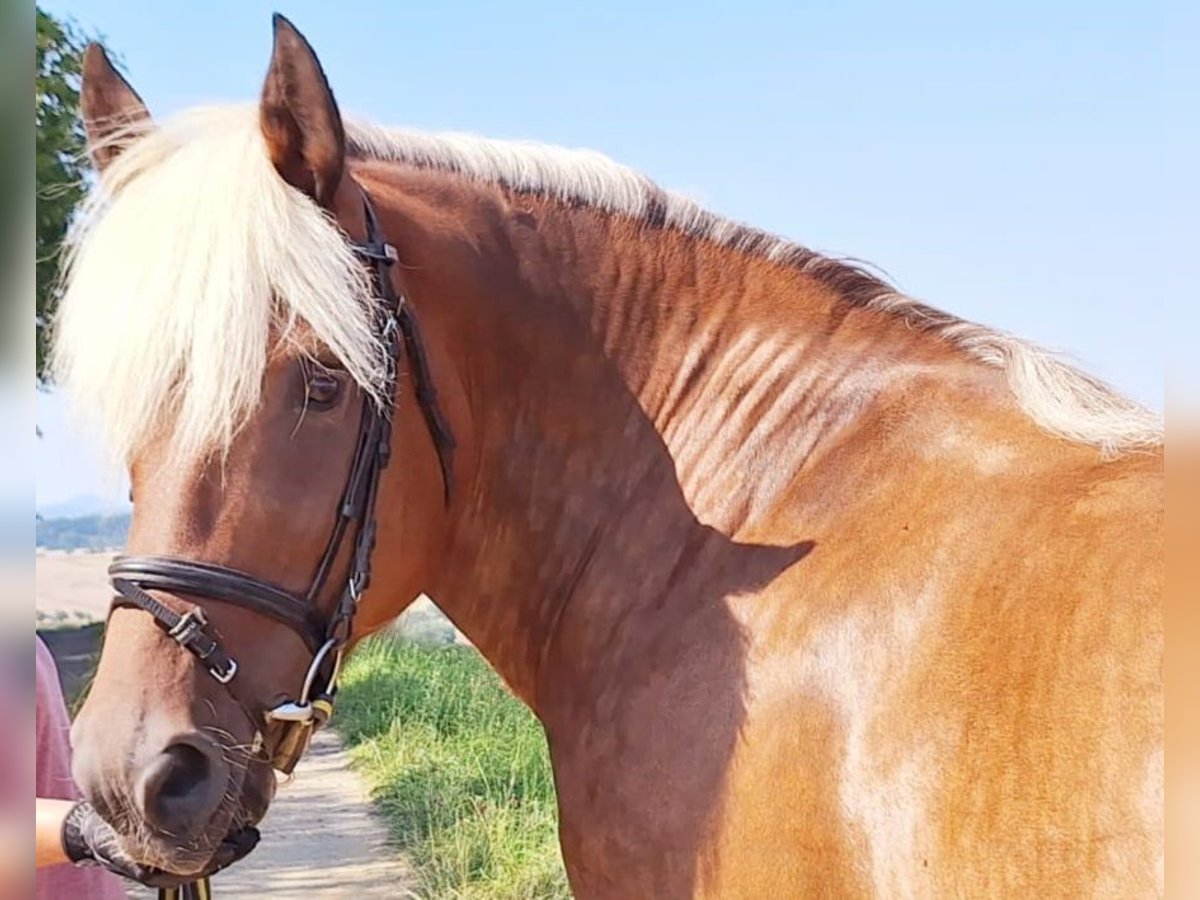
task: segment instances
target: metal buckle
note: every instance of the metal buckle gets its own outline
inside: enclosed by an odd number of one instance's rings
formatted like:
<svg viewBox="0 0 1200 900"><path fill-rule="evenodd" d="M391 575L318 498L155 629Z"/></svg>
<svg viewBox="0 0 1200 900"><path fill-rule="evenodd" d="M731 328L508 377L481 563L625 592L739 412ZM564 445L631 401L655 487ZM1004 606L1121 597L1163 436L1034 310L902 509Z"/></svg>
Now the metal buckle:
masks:
<svg viewBox="0 0 1200 900"><path fill-rule="evenodd" d="M385 339L391 337L399 332L399 321L397 316L393 310L389 306L385 308L385 317L383 321L383 326L381 330L381 338Z"/></svg>
<svg viewBox="0 0 1200 900"><path fill-rule="evenodd" d="M206 661L218 647L217 643L204 629L209 623L201 607L196 606L185 613L174 626L167 631L168 636L181 646L196 656L202 661ZM224 670L212 665L207 666L208 672L219 683L223 685L229 684L238 671L238 665L235 659L228 657L228 664ZM202 636L208 643L207 649L202 653L192 642L197 635Z"/></svg>
<svg viewBox="0 0 1200 900"><path fill-rule="evenodd" d="M222 672L215 667L208 667L209 672L221 685L226 685L231 681L238 671L238 665L235 659L230 657L228 663L228 667L226 671Z"/></svg>
<svg viewBox="0 0 1200 900"><path fill-rule="evenodd" d="M192 608L182 616L176 624L167 632L170 637L178 643L186 647L187 643L197 631L202 631L208 622L201 608L197 606Z"/></svg>
<svg viewBox="0 0 1200 900"><path fill-rule="evenodd" d="M351 244L357 254L368 259L387 265L398 262L399 258L398 252L394 246L381 240L373 239L375 235L370 235L366 241L352 241Z"/></svg>

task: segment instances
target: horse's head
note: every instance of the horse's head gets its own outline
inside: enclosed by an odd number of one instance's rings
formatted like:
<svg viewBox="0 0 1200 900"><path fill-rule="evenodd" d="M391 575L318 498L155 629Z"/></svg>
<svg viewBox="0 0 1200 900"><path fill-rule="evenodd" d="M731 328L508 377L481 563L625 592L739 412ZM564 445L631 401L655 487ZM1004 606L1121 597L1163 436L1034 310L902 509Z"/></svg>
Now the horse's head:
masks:
<svg viewBox="0 0 1200 900"><path fill-rule="evenodd" d="M260 103L255 108L196 111L159 126L97 46L87 52L81 98L93 157L103 177L73 246L56 336L55 367L76 402L97 416L129 467L135 508L127 558L112 570L117 596L95 682L74 727L76 779L87 796L124 837L129 852L147 862L185 875L202 869L222 836L262 817L274 793L274 767L289 770L319 719L347 643L397 614L422 587L421 565L431 565L446 488L434 446L449 447L434 400L415 400L411 386L422 382L420 341L401 309L400 282L366 196L347 171L342 122L321 68L307 43L284 19L276 18L274 49ZM375 587L359 602L365 570L373 565ZM376 522L381 549L372 555L371 521ZM390 444L403 459L384 470ZM405 361L394 409L397 360Z"/></svg>

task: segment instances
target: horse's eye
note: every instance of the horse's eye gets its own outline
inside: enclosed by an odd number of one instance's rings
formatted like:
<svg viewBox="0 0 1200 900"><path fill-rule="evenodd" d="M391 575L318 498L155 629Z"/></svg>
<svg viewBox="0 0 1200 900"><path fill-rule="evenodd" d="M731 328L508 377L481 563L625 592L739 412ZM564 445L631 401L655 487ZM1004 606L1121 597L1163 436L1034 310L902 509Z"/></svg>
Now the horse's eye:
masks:
<svg viewBox="0 0 1200 900"><path fill-rule="evenodd" d="M310 373L306 383L306 406L311 409L320 410L327 410L336 405L342 390L342 382L336 375L324 371Z"/></svg>

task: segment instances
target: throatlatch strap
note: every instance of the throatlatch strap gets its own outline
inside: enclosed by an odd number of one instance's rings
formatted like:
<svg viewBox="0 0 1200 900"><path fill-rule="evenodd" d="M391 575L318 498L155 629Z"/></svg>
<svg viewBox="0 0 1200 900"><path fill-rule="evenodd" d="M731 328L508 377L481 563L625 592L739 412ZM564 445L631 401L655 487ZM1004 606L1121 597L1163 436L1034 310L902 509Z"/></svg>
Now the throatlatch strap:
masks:
<svg viewBox="0 0 1200 900"><path fill-rule="evenodd" d="M397 312L398 320L413 373L418 404L432 438L443 478L444 502L448 507L453 493L453 470L451 456L457 444L437 401L437 396L426 355L418 321L410 305L401 301Z"/></svg>

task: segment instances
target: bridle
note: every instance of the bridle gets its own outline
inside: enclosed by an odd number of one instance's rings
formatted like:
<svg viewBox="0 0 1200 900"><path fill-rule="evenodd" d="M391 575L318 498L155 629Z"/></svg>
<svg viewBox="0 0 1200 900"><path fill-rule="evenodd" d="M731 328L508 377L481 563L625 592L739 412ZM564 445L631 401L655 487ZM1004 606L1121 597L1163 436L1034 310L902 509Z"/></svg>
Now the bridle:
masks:
<svg viewBox="0 0 1200 900"><path fill-rule="evenodd" d="M375 505L382 473L388 463L401 340L412 371L415 393L438 456L447 504L451 496L454 438L438 405L417 320L403 296L395 291L389 271L398 258L395 248L385 241L368 195L361 189L366 225L366 241L351 243L356 254L370 267L374 292L373 325L387 355L387 372L377 399L364 392L358 439L335 523L307 592L301 597L251 574L214 563L157 555L119 556L108 569L109 578L116 593L112 606L137 608L149 614L172 639L199 660L215 680L224 685L255 726L267 758L276 769L289 774L308 747L312 734L331 716L339 672L359 602L370 581L371 559L376 537ZM296 698L266 709L257 706L240 686L238 662L221 644L202 607L195 604L181 614L148 593L153 590L201 597L237 606L287 626L303 641L313 657ZM354 542L347 577L329 617L322 617L319 602L353 526ZM266 747L266 733L273 724L280 728L273 747Z"/></svg>

